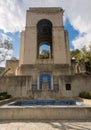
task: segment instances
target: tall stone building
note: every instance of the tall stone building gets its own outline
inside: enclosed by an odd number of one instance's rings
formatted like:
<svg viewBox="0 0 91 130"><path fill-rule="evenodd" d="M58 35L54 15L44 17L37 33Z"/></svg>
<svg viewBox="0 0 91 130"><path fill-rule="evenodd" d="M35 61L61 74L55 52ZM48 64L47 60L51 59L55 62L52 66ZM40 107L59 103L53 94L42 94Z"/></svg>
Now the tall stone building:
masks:
<svg viewBox="0 0 91 130"><path fill-rule="evenodd" d="M43 84L45 84L45 81L49 86L49 88L51 88L51 84L55 83L58 84L58 76L63 75L67 75L71 74L71 70L70 67L71 67L69 51L68 35L67 31L64 30L63 21L63 12L64 12L62 8L30 8L27 12L26 20L26 24L25 31L22 31L21 36L21 48L20 52L19 71L18 75L31 75L33 79L33 83L35 84L39 82L39 85L42 89ZM40 47L43 45L48 45L50 48L50 57L47 59L41 59L40 56Z"/></svg>

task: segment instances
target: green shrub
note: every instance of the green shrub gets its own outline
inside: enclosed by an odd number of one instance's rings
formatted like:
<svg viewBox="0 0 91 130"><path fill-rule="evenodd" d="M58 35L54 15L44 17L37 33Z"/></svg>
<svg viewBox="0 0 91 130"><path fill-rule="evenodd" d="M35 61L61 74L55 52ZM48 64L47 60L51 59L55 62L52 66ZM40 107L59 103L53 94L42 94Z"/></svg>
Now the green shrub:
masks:
<svg viewBox="0 0 91 130"><path fill-rule="evenodd" d="M0 95L0 100L2 100L6 99L11 98L11 95L7 94L7 92L1 92Z"/></svg>
<svg viewBox="0 0 91 130"><path fill-rule="evenodd" d="M81 92L79 95L79 97L87 99L91 99L91 91L87 92Z"/></svg>

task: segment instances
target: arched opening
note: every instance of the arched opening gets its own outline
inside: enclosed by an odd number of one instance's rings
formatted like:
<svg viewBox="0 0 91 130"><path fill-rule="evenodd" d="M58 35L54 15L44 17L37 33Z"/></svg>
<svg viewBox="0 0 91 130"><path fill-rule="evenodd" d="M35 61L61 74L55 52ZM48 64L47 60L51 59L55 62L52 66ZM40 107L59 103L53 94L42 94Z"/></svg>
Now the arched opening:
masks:
<svg viewBox="0 0 91 130"><path fill-rule="evenodd" d="M42 59L49 59L51 57L51 53L50 44L44 43L40 45L39 50L39 58Z"/></svg>
<svg viewBox="0 0 91 130"><path fill-rule="evenodd" d="M49 54L49 55L48 59L49 57L52 58L52 52L53 54L52 45L52 25L51 21L50 21L46 19L44 19L40 20L37 24L37 58L41 58L41 55L40 57L42 50L44 54L44 52L50 53ZM44 56L44 59L47 59L45 57L47 56ZM48 48L49 46L49 50ZM43 57L42 58L43 60Z"/></svg>

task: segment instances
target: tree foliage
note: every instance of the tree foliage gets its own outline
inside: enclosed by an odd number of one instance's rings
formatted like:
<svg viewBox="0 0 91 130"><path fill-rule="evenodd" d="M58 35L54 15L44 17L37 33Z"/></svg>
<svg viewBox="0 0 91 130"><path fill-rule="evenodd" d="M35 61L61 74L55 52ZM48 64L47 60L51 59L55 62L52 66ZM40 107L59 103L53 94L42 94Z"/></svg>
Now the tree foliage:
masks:
<svg viewBox="0 0 91 130"><path fill-rule="evenodd" d="M88 49L86 49L85 45L81 50L75 49L77 50L73 50L69 53L71 53L71 59L75 59L76 63L80 65L81 64L85 65L87 71L90 72L91 72L91 47L90 45Z"/></svg>
<svg viewBox="0 0 91 130"><path fill-rule="evenodd" d="M40 59L48 59L49 57L49 50L42 50L41 54L40 55Z"/></svg>
<svg viewBox="0 0 91 130"><path fill-rule="evenodd" d="M4 61L8 58L12 56L12 52L13 48L12 43L11 43L7 40L2 41L4 42L0 41L0 63Z"/></svg>

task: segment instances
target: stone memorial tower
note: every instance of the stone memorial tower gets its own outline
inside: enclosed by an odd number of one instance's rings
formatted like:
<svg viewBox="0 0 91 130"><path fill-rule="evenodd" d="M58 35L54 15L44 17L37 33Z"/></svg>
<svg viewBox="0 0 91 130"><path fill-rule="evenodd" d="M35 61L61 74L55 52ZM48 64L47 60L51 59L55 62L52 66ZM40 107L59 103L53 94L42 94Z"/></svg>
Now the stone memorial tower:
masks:
<svg viewBox="0 0 91 130"><path fill-rule="evenodd" d="M68 35L67 31L64 30L63 21L63 12L64 12L62 8L31 8L27 11L26 20L26 24L25 31L22 31L21 36L21 44L20 49L21 47L20 53L19 70L19 74L17 75L27 75L32 76L32 83L34 87L38 86L38 89L43 89L43 85L44 87L44 89L53 89L53 86L56 86L56 88L59 84L59 76L64 75L70 75L71 73L71 68L70 70L71 65L70 58L69 50ZM43 45L47 45L50 47L50 51L49 58L46 59L40 58L40 47Z"/></svg>

